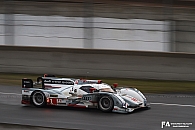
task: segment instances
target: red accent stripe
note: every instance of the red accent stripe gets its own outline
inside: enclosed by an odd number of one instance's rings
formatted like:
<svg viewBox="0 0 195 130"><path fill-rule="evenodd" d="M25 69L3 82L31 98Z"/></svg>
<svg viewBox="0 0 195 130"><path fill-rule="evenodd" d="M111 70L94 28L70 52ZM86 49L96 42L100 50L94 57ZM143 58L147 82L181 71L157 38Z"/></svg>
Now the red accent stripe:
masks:
<svg viewBox="0 0 195 130"><path fill-rule="evenodd" d="M49 85L45 85L45 88L62 88L60 87L54 87Z"/></svg>
<svg viewBox="0 0 195 130"><path fill-rule="evenodd" d="M21 103L22 104L30 104L30 101L26 101L22 100Z"/></svg>
<svg viewBox="0 0 195 130"><path fill-rule="evenodd" d="M118 108L114 108L114 110L118 110Z"/></svg>

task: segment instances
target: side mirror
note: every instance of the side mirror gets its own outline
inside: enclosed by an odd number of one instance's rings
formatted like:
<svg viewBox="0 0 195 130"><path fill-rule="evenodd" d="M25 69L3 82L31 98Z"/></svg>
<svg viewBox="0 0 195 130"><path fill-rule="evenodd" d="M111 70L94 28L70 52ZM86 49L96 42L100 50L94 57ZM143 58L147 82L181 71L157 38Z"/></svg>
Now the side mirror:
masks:
<svg viewBox="0 0 195 130"><path fill-rule="evenodd" d="M115 88L118 87L118 83L113 83L113 87Z"/></svg>
<svg viewBox="0 0 195 130"><path fill-rule="evenodd" d="M97 89L95 88L90 88L89 91L90 89L90 93L92 93Z"/></svg>

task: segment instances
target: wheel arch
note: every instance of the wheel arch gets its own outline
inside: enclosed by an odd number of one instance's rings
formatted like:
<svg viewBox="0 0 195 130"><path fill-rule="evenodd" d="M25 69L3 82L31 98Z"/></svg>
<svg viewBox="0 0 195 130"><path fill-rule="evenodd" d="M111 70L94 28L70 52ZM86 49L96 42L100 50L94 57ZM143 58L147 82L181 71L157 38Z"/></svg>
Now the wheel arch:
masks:
<svg viewBox="0 0 195 130"><path fill-rule="evenodd" d="M100 99L104 96L110 96L111 97L113 101L115 106L122 106L123 104L119 98L112 93L98 93L97 96L97 101L98 103Z"/></svg>

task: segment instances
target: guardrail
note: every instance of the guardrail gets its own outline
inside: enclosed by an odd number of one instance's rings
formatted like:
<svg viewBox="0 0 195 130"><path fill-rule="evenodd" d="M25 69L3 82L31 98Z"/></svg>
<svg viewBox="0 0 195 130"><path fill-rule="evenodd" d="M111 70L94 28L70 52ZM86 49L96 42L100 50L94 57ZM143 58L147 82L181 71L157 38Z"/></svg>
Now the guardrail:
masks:
<svg viewBox="0 0 195 130"><path fill-rule="evenodd" d="M110 77L127 78L148 79L171 80L182 80L195 81L194 75L195 73L195 54L179 53L148 52L130 51L106 50L84 49L51 48L29 47L4 46L0 46L0 72L25 73L46 73L62 75L73 76L77 76Z"/></svg>

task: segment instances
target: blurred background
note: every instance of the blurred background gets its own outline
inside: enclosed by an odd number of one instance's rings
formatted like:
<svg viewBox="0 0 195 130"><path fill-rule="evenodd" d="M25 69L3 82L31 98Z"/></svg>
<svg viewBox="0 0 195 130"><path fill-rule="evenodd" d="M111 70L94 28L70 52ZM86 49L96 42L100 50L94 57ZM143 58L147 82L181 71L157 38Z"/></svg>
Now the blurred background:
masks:
<svg viewBox="0 0 195 130"><path fill-rule="evenodd" d="M127 78L171 80L187 80L194 81L195 79L195 25L195 0L104 0L0 0L0 72L23 73L48 73L75 76L79 76L114 77Z"/></svg>
<svg viewBox="0 0 195 130"><path fill-rule="evenodd" d="M1 0L0 5L0 45L23 46L51 47L74 48L103 49L126 50L157 51L158 52L186 52L195 53L195 0L114 0Z"/></svg>

